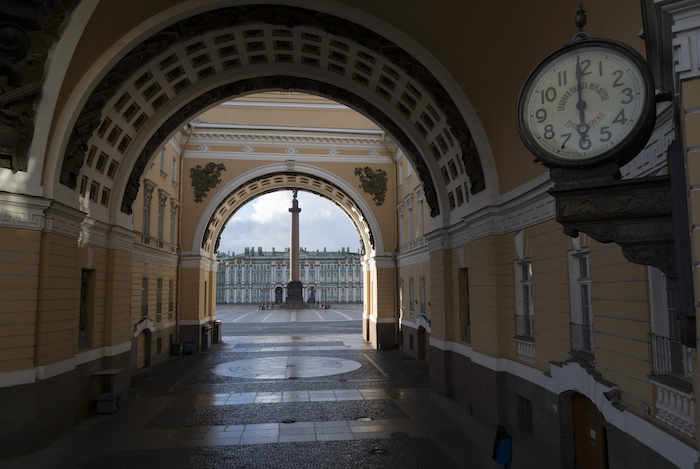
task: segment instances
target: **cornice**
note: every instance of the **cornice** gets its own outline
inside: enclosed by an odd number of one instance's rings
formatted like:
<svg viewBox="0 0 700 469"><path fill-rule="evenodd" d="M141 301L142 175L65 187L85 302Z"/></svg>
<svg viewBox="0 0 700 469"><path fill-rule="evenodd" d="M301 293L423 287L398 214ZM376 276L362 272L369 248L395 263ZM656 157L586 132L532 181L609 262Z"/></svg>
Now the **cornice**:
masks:
<svg viewBox="0 0 700 469"><path fill-rule="evenodd" d="M430 249L429 245L424 245L417 249L412 251L408 254L398 256L397 261L397 266L402 267L430 261Z"/></svg>
<svg viewBox="0 0 700 469"><path fill-rule="evenodd" d="M43 231L56 234L77 240L81 237L81 225L86 216L86 213L76 209L67 206L53 200L50 206L46 209L44 221Z"/></svg>
<svg viewBox="0 0 700 469"><path fill-rule="evenodd" d="M152 265L158 265L168 267L178 267L178 255L156 249L140 243L134 243L133 248L132 259L137 262L140 262Z"/></svg>
<svg viewBox="0 0 700 469"><path fill-rule="evenodd" d="M78 240L79 242L93 246L108 249L109 247L109 240L110 226L104 223L87 216L80 226L80 236Z"/></svg>
<svg viewBox="0 0 700 469"><path fill-rule="evenodd" d="M258 160L262 159L266 161L290 161L290 156L295 159L291 161L304 162L322 162L377 164L392 164L391 158L387 156L340 155L287 153L241 152L217 151L187 151L184 158L197 159L211 159L213 158L231 160L240 160L244 161L254 159Z"/></svg>
<svg viewBox="0 0 700 469"><path fill-rule="evenodd" d="M243 133L195 132L190 140L189 145L208 144L212 145L257 146L285 146L291 143L302 144L313 147L338 146L346 146L350 148L363 148L387 151L381 139L377 137L322 136L310 134L279 134Z"/></svg>
<svg viewBox="0 0 700 469"><path fill-rule="evenodd" d="M50 201L42 198L6 193L0 193L0 227L16 228L34 230L42 230L44 225L44 213L51 203Z"/></svg>

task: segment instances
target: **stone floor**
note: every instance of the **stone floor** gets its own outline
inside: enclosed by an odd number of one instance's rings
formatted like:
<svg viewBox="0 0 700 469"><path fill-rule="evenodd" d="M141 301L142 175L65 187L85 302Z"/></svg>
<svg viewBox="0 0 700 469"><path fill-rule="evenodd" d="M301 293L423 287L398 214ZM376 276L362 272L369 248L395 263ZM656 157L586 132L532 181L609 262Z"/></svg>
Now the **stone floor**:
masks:
<svg viewBox="0 0 700 469"><path fill-rule="evenodd" d="M72 432L40 452L0 463L2 469L81 468L85 469L162 468L496 468L489 455L496 429L488 428L468 415L464 407L431 391L428 386L428 367L400 351L375 351L356 334L294 336L227 336L209 352L174 358L135 374L121 410L114 414L94 416L81 423ZM513 469L547 469L547 465L526 448L515 441Z"/></svg>

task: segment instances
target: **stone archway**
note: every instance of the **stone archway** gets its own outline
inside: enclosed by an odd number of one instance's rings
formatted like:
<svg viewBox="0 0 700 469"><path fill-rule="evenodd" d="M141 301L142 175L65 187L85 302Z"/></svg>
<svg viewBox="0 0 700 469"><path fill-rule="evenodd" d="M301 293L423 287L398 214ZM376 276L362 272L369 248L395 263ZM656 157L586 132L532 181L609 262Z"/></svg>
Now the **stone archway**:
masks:
<svg viewBox="0 0 700 469"><path fill-rule="evenodd" d="M264 165L240 175L213 193L199 220L193 239L183 241L184 245L191 243L191 252L210 257L214 255L222 232L227 223L237 210L258 196L275 191L296 189L315 194L333 202L348 216L356 228L366 255L385 254L384 240L377 219L370 205L366 203L357 190L348 182L328 171L313 165L295 163L291 171L287 163Z"/></svg>
<svg viewBox="0 0 700 469"><path fill-rule="evenodd" d="M111 223L129 224L128 214L144 168L158 147L191 117L228 98L263 89L294 89L319 94L346 104L370 118L391 135L414 164L425 187L425 193L432 217L441 214L445 221L460 214L449 202L445 188L437 174L446 171L448 161L464 167L464 185L473 195L482 192L486 185L478 150L465 119L445 88L429 69L408 52L381 35L355 23L330 14L288 6L261 5L223 8L198 14L165 27L127 53L95 86L80 112L70 119L73 130L67 140L60 144L56 182L79 193L84 180L100 179L111 198L93 209L96 218L109 218ZM92 152L104 156L106 163L115 166L113 178L106 180L84 164Z"/></svg>

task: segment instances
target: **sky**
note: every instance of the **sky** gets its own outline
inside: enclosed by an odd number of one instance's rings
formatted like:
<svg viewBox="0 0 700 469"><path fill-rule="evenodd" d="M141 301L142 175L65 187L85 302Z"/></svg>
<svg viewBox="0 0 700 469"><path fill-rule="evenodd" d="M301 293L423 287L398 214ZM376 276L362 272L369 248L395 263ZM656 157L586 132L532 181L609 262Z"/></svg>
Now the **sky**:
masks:
<svg viewBox="0 0 700 469"><path fill-rule="evenodd" d="M264 251L271 251L272 247L281 252L290 245L290 229L291 213L287 210L291 207L292 191L279 191L264 195L248 203L236 212L225 228L221 236L219 252L243 253L246 247L262 247ZM357 252L360 248L359 236L349 217L336 205L328 200L307 192L298 191L298 198L300 211L300 247L310 251L324 248L335 251L349 247L351 252Z"/></svg>

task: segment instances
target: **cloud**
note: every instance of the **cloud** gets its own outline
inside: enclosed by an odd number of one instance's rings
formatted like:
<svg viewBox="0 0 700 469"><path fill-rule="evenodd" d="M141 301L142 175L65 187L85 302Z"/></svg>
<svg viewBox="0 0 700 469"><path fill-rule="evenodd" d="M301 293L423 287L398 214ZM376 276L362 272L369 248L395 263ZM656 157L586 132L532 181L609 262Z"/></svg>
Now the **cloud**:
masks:
<svg viewBox="0 0 700 469"><path fill-rule="evenodd" d="M291 205L292 191L281 191L264 195L250 202L240 209L229 222L222 233L219 251L244 252L245 247L261 247L267 251L272 249L283 250L290 245L290 214L288 210ZM298 195L299 205L302 210L300 214L300 245L310 250L320 249L339 250L344 247L356 252L360 249L358 234L352 222L343 211L332 202L310 193L300 191Z"/></svg>

